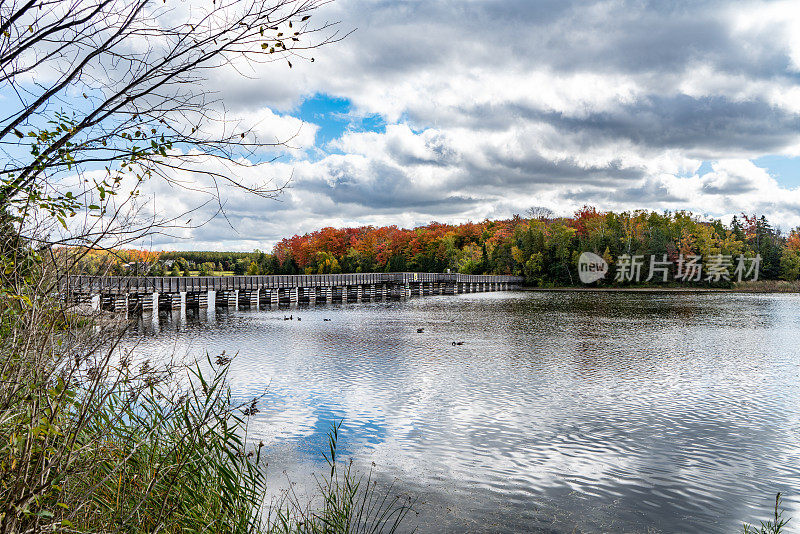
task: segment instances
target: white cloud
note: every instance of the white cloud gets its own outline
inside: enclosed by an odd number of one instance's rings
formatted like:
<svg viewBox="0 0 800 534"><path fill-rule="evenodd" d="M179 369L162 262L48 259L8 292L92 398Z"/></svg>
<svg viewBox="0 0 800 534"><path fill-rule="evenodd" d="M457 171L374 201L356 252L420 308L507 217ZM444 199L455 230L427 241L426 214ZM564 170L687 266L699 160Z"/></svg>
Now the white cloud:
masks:
<svg viewBox="0 0 800 534"><path fill-rule="evenodd" d="M456 222L521 213L530 205L547 205L564 215L586 203L605 209L685 209L725 218L740 211L763 213L785 228L800 223L800 192L786 188L749 160L767 154L800 155L800 15L793 2L630 2L622 0L596 3L470 2L467 7L453 3L411 1L402 3L341 0L326 6L311 18L317 23L339 20L343 30L359 29L343 41L314 52L316 62L295 61L293 70L280 63L235 67L253 79L239 77L232 67L215 70L209 83L231 114L268 140L300 132L291 142L299 148L291 157L256 170L231 170L238 179L294 178L280 202L258 199L226 186L222 191L229 223L222 219L188 233L192 241L161 241L172 248L266 248L282 237L328 225L387 224L411 225L435 220ZM312 148L319 127L291 116L304 97L319 92L350 100L355 115L380 115L386 122L385 132L348 131L319 151ZM158 186L152 191L164 209L183 209L207 196ZM696 174L703 160L713 162L711 173ZM182 179L202 182L201 177L184 173Z"/></svg>

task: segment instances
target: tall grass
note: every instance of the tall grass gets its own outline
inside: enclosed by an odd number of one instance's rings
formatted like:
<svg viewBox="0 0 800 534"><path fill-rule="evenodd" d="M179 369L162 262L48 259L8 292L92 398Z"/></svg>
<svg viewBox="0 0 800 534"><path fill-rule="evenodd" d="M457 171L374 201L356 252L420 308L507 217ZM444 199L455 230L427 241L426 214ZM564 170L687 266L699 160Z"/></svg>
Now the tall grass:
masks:
<svg viewBox="0 0 800 534"><path fill-rule="evenodd" d="M55 291L56 280L45 260L28 256L24 268L15 260L0 285L0 533L78 532L139 533L190 533L383 532L395 530L409 509L405 503L378 492L368 476L365 480L336 458L339 426L332 430L327 458L330 471L318 480L322 504L318 509L288 497L276 509L264 509L263 445L247 440L247 421L257 411L253 400L243 405L233 404L228 381L229 358L221 357L186 366L167 361L160 365L138 359L119 345L128 323L102 317L81 315L64 305Z"/></svg>
<svg viewBox="0 0 800 534"><path fill-rule="evenodd" d="M290 487L282 501L270 511L268 518L269 530L276 532L294 532L306 534L337 533L372 534L383 532L395 532L412 509L413 499L395 494L390 487L379 490L376 482L372 477L372 471L366 474L359 474L354 471L352 461L342 461L337 458L338 441L341 422L334 424L328 435L328 452L323 454L329 470L323 477L317 479L317 487L322 503L318 508L312 508L297 497Z"/></svg>
<svg viewBox="0 0 800 534"><path fill-rule="evenodd" d="M743 534L781 534L786 531L784 529L791 519L783 519L783 511L781 507L782 494L779 492L776 496L774 507L773 518L767 521L761 521L758 527L748 524L743 525Z"/></svg>

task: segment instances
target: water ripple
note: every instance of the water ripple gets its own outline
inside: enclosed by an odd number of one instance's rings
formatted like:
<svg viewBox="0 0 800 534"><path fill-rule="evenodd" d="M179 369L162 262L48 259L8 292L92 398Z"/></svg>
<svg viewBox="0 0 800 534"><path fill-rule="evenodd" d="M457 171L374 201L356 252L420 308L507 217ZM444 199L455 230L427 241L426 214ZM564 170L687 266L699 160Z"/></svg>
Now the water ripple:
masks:
<svg viewBox="0 0 800 534"><path fill-rule="evenodd" d="M733 532L745 520L764 518L774 492L785 491L788 514L800 517L800 297L789 295L703 295L500 293L414 299L401 303L374 303L292 310L302 321L283 321L283 309L240 312L213 311L194 318L145 320L130 334L140 351L154 358L171 351L197 356L204 352L239 352L231 370L235 394L242 400L266 392L250 433L268 444L270 463L298 475L317 468L330 424L343 419L343 453L365 462L376 461L378 477L420 497L419 531L435 531L648 532Z"/></svg>

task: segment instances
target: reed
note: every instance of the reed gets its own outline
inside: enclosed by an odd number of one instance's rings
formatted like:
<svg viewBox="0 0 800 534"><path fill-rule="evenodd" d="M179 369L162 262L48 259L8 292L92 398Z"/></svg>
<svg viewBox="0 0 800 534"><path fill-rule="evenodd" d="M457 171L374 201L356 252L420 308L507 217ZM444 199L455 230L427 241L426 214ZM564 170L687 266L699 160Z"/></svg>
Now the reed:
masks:
<svg viewBox="0 0 800 534"><path fill-rule="evenodd" d="M266 491L262 444L248 438L248 419L256 414L257 398L240 405L233 402L227 376L233 360L223 355L187 365L165 358L161 365L137 358L135 349L127 351L119 344L129 323L104 316L77 313L57 296L54 269L31 251L22 250L24 263L15 258L0 289L0 533L68 532L189 533L387 532L396 529L409 508L398 499L381 494L368 476L366 480L336 458L339 426L333 428L326 457L330 471L318 480L322 505L318 508L287 497L276 510L263 505Z"/></svg>
<svg viewBox="0 0 800 534"><path fill-rule="evenodd" d="M783 533L786 526L789 523L790 519L784 519L781 507L782 494L780 492L776 494L773 516L772 520L765 521L761 521L759 526L755 526L748 524L743 524L743 534L779 534Z"/></svg>

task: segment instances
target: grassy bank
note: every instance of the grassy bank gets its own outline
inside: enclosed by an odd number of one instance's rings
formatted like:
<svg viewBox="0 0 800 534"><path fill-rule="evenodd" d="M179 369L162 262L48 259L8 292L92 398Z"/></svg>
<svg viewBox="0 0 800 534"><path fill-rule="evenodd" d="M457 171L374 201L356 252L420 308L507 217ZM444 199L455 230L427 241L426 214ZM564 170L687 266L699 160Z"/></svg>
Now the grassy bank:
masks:
<svg viewBox="0 0 800 534"><path fill-rule="evenodd" d="M777 280L760 280L756 281L743 282L734 284L734 290L738 291L747 292L784 293L796 293L800 292L800 280L791 281Z"/></svg>
<svg viewBox="0 0 800 534"><path fill-rule="evenodd" d="M565 286L553 287L520 287L521 291L544 292L612 292L639 293L732 293L741 292L764 293L800 293L800 281L766 280L761 280L735 283L730 287L702 287L680 286L646 285L622 287Z"/></svg>
<svg viewBox="0 0 800 534"><path fill-rule="evenodd" d="M248 437L248 422L258 411L258 398L241 404L233 403L227 378L231 359L222 354L199 365L172 362L166 354L161 364L143 360L120 345L128 323L72 313L55 297L56 280L44 262L37 260L7 279L0 295L0 532L249 533L394 531L410 508L397 497L380 496L372 485L335 457L339 428L333 428L327 454L329 470L319 477L319 508L288 497L269 510L264 507L265 486L263 444Z"/></svg>

